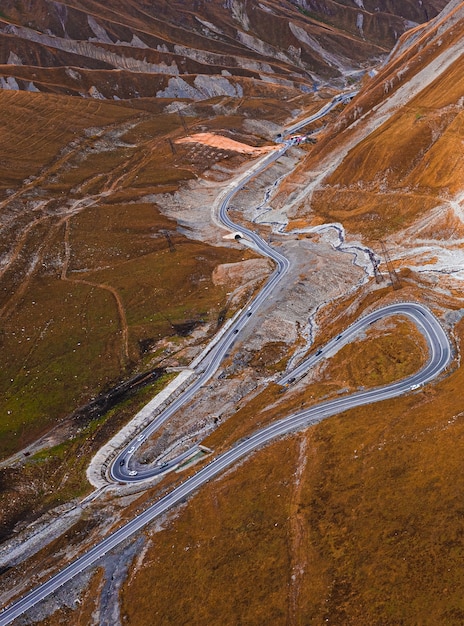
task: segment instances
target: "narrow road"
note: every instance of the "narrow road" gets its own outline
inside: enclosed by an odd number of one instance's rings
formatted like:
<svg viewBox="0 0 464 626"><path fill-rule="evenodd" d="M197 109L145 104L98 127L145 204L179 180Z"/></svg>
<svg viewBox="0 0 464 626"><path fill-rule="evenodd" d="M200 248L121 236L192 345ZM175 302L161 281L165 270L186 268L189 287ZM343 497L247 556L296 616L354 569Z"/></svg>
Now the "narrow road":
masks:
<svg viewBox="0 0 464 626"><path fill-rule="evenodd" d="M123 526L41 585L0 613L0 626L5 626L29 609L54 592L68 581L96 562L109 551L133 535L166 511L194 492L205 483L214 478L240 459L279 437L315 424L328 417L355 407L393 398L416 389L437 377L450 363L452 356L451 346L445 332L436 318L426 307L420 304L408 302L393 304L373 312L357 321L344 332L345 339L352 338L360 331L366 329L374 322L388 316L399 314L409 316L416 324L425 337L429 350L429 358L425 366L417 373L393 384L331 400L292 414L269 425L253 434L213 460L134 519ZM334 341L341 341L344 335L328 343L319 357L323 359L323 354L333 348ZM307 360L304 367L308 367Z"/></svg>
<svg viewBox="0 0 464 626"><path fill-rule="evenodd" d="M232 232L239 231L263 255L275 261L276 267L270 278L248 308L234 322L226 332L195 368L197 376L192 384L123 449L113 461L109 471L110 477L117 482L137 482L170 471L183 460L181 456L159 466L142 468L134 461L137 451L144 441L160 428L163 423L194 397L213 375L228 352L240 336L240 332L252 316L266 300L290 268L290 261L276 249L271 246L253 231L233 222L228 215L228 208L234 195L252 179L281 157L293 144L293 140L289 139L283 141L280 147L266 156L251 167L248 173L238 179L224 195L219 206L218 215L219 222ZM314 114L302 120L286 130L285 134L288 135L308 124L325 116L336 106L351 99L357 92L349 92L335 97Z"/></svg>
<svg viewBox="0 0 464 626"><path fill-rule="evenodd" d="M394 315L407 315L414 322L425 337L429 351L429 358L425 366L417 373L393 384L330 400L304 410L294 413L263 428L217 457L138 516L110 535L66 567L23 597L0 612L0 626L5 626L46 598L71 579L95 563L109 551L131 536L239 460L279 437L315 424L328 417L355 407L388 399L413 391L437 377L451 363L452 351L446 334L438 321L428 308L418 303L405 302L390 305L372 312L355 322L314 355L308 358L293 371L282 378L280 384L287 385L306 373L319 359L327 357L334 348L355 338L358 333L384 317ZM245 230L246 235L252 239L262 252L275 260L277 267L274 273L248 309L237 318L224 336L205 357L199 366L204 370L195 383L162 414L116 459L112 469L113 479L131 482L146 478L154 470L148 470L146 475L131 476L128 469L131 456L144 438L184 404L212 375L250 316L256 311L288 269L290 262L251 231ZM227 206L236 190L232 190L225 195L220 207L220 218L227 227L234 231L238 228L227 216ZM278 158L287 148L286 144L272 155ZM118 470L123 466L127 472L120 476ZM263 169L273 161L270 157L263 165ZM246 178L241 180L241 186L245 185ZM119 465L124 457L124 466ZM256 168L250 176L256 174Z"/></svg>

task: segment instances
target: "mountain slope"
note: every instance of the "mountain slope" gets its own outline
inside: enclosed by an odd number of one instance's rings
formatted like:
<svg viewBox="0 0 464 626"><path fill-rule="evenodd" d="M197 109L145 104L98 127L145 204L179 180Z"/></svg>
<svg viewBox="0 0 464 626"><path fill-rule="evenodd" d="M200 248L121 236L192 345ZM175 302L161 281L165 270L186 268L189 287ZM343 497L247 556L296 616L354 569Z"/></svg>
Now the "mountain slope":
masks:
<svg viewBox="0 0 464 626"><path fill-rule="evenodd" d="M373 3L364 8L363 3L336 3L332 1L282 3L270 0L258 3L235 0L205 2L198 0L186 7L184 2L144 2L137 0L107 4L92 0L82 3L34 0L21 9L14 1L6 0L0 15L0 68L1 84L4 88L48 91L112 99L148 97L202 99L219 95L240 96L262 95L278 87L289 96L296 90L311 91L328 82L339 86L373 60L385 55L402 32L444 7L444 0L429 0L417 6L413 3L391 2L388 10L382 10Z"/></svg>
<svg viewBox="0 0 464 626"><path fill-rule="evenodd" d="M443 202L451 201L462 189L464 165L461 148L464 82L461 70L464 48L462 33L464 21L464 9L461 2L454 2L430 24L405 35L393 52L389 60L367 84L353 103L344 110L336 122L327 132L294 177L299 180L300 195L294 199L293 210L299 205L298 214L313 214L340 221L348 228L369 238L377 238L392 234L409 225L421 214ZM315 180L307 190L304 182L305 172L314 169Z"/></svg>
<svg viewBox="0 0 464 626"><path fill-rule="evenodd" d="M188 507L150 537L145 562L138 561L122 592L124 616L132 624L144 624L150 611L171 624L187 613L190 622L219 619L223 623L243 622L286 624L463 624L462 495L464 484L460 467L464 450L462 391L464 372L459 358L440 381L398 399L343 414L267 448L191 500ZM290 210L289 238L294 223L300 236L316 240L322 231L310 226L333 224L345 233L353 254L368 246L380 254L379 238L386 242L403 289L394 292L385 280L355 287L355 293L333 309L344 320L382 302L411 299L425 301L439 315L460 354L464 338L462 289L464 232L464 86L462 70L464 54L464 2L451 2L434 21L403 36L387 63L321 137L301 166L280 187L280 208ZM288 412L313 403L322 384L336 384L344 393L358 370L357 389L369 386L369 377L385 370L388 352L380 339L391 341L390 348L397 357L411 335L398 339L398 328L384 326L357 344L356 351L329 363L286 394ZM334 337L331 315L321 316L321 332ZM262 419L264 411L256 402L248 419ZM383 275L389 276L381 253ZM277 409L269 393L270 406Z"/></svg>
<svg viewBox="0 0 464 626"><path fill-rule="evenodd" d="M179 143L185 133L219 131L261 146L290 113L281 100L292 98L292 113L314 102L304 93L321 80L334 85L369 57L381 55L406 19L421 19L439 3L322 2L192 2L188 12L183 3L152 3L50 3L29 1L28 14L11 1L2 8L3 90L0 97L8 131L0 154L2 225L2 345L5 355L1 376L4 454L21 447L113 382L156 359L183 366L225 319L237 285L211 279L221 262L238 266L250 253L223 246L216 228L207 231L211 202L246 159L225 149ZM339 624L462 623L462 462L464 435L461 394L463 371L458 365L443 381L396 400L338 416L314 428L271 445L209 485L187 504L139 536L130 550L108 556L80 600L43 619L48 624L89 623L109 598L121 600L121 619L131 624L164 623L290 623ZM217 450L252 432L262 422L280 417L328 396L383 382L386 372L401 376L405 353L413 367L425 358L420 340L404 320L377 328L284 394L267 382L256 397L252 371L260 368L266 377L278 373L294 343L334 336L367 308L399 298L424 300L440 315L457 342L462 343L463 201L462 2L452 2L434 21L403 36L387 62L313 145L290 149L287 163L309 153L294 175L278 169L281 193L270 201L298 221L298 231L275 238L290 253L301 245L300 267L282 305L285 324L259 313L250 343L267 327L272 340L248 362L240 344L207 394L186 411L197 429L215 429L208 444ZM6 537L16 524L86 492L85 462L146 397L149 389L132 404L107 413L107 424L89 414L73 413L69 430L61 439L53 431L47 451L1 471L3 532ZM141 509L180 476L174 473L140 497L102 498L66 533L33 558L2 573L2 594L16 593L39 573L82 549L82 545ZM350 261L368 245L378 254L380 237L386 241L404 289L393 293L386 280L378 284ZM254 196L251 182L236 199L235 212L271 191L271 175ZM302 333L284 343L300 290ZM184 434L183 415L154 443L161 448ZM199 222L214 246L193 240L192 223ZM266 271L233 302L246 302ZM342 234L359 240L352 249L339 249ZM177 100L199 100L180 117ZM340 239L332 239L309 227L323 224ZM198 333L187 343L180 331L197 326ZM403 17L375 10L388 4ZM161 213L169 205L178 223ZM325 289L317 304L313 293Z"/></svg>
<svg viewBox="0 0 464 626"><path fill-rule="evenodd" d="M340 76L346 69L336 66L349 44L354 65L369 52L380 52L372 43L357 39L345 29L328 26L316 16L329 15L342 21L350 6L319 5L318 13L306 15L311 7L287 3L196 2L188 11L177 3L113 3L109 8L102 2L62 3L33 0L25 6L6 1L0 17L3 27L0 52L4 59L1 97L9 131L4 135L1 191L3 235L1 241L3 290L0 298L3 314L16 325L15 313L20 305L28 320L21 329L34 320L33 312L22 303L38 301L29 290L40 288L44 280L57 285L54 297L59 308L68 270L93 274L83 278L78 290L98 284L117 308L123 352L109 348L115 360L107 372L74 387L75 399L87 398L141 356L137 343L147 341L153 326L144 319L147 300L135 318L129 313L129 333L117 291L127 290L125 267L119 263L120 250L101 254L125 276L121 278L100 272L98 242L93 243L95 255L84 253L83 237L88 228L79 213L95 214L98 222L102 205L136 201L152 193L173 192L181 182L193 179L217 160L233 168L240 163L233 154L214 149L202 158L173 147L187 121L192 128L218 128L257 144L274 133L277 126L262 124L265 118L281 122L290 113L281 100L291 96L293 112L312 102L305 92L312 81L309 55L319 51L316 71ZM22 408L30 405L27 414L39 429L75 408L72 400L68 405L65 392L39 398L17 356L23 352L12 343L2 381L5 401L16 416L9 418L4 428L16 433ZM56 344L49 356L45 347L35 365L40 380L49 380L45 363L59 357ZM176 103L181 98L207 101L179 117ZM43 319L37 327L33 323L34 349L48 342ZM81 260L74 267L69 239L75 223ZM256 134L245 123L249 117L261 120ZM335 37L329 57L323 46L324 37ZM156 323L156 334L167 333L168 322ZM90 96L87 103L80 98L67 98L67 93ZM49 93L28 93L38 85ZM165 105L175 100L173 109L162 114ZM25 442L34 438L35 429L29 429ZM9 340L14 342L16 329L11 326ZM125 255L136 255L131 242ZM17 92L19 76L26 91ZM134 98L145 93L162 97ZM135 101L149 113L133 108ZM61 378L57 376L52 389L58 388ZM138 307L138 296L128 299ZM19 444L10 439L11 450ZM211 98L223 94L221 102Z"/></svg>

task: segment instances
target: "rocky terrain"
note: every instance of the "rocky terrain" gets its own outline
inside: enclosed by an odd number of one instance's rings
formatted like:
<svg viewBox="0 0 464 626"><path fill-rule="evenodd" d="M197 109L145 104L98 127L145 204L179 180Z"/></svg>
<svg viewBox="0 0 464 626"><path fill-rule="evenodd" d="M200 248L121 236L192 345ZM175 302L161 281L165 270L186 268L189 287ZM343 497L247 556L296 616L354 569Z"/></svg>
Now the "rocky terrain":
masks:
<svg viewBox="0 0 464 626"><path fill-rule="evenodd" d="M240 0L177 2L132 0L108 4L90 0L84 3L35 0L24 5L5 0L0 15L0 83L3 88L70 94L110 100L156 98L166 101L203 100L215 97L273 97L277 88L280 100L290 99L300 92L317 91L327 85L341 87L356 80L362 70L385 56L406 30L433 17L446 4L445 0L426 0L419 2L350 2L292 0L284 3L271 0L244 3Z"/></svg>
<svg viewBox="0 0 464 626"><path fill-rule="evenodd" d="M202 440L216 454L270 421L326 398L395 380L417 369L426 358L424 344L414 327L402 318L379 324L285 391L274 383L282 372L372 307L398 300L418 300L429 305L447 329L458 357L462 340L463 159L462 154L464 4L460 2L293 1L252 3L238 0L181 2L63 3L3 3L0 15L0 99L8 122L0 160L2 347L2 455L1 486L4 542L0 550L3 605L132 516L196 469L192 466L154 482L150 487L111 487L92 495L84 473L91 457L172 375L166 368L187 366L221 325L253 296L272 268L251 249L222 236L211 210L220 191L259 154L271 149L284 124L315 111L340 88L356 86L360 92L350 105L337 107L317 134L317 143L296 146L233 197L231 216L254 227L292 260L292 272L249 325L202 395L167 423L164 431L143 446L148 461ZM266 447L141 533L23 619L42 624L238 624L357 624L462 623L461 463L464 446L461 395L463 374L459 357L441 380L413 394L343 414ZM98 416L87 409L102 391L155 368L163 370L159 379ZM46 443L31 447L40 434Z"/></svg>

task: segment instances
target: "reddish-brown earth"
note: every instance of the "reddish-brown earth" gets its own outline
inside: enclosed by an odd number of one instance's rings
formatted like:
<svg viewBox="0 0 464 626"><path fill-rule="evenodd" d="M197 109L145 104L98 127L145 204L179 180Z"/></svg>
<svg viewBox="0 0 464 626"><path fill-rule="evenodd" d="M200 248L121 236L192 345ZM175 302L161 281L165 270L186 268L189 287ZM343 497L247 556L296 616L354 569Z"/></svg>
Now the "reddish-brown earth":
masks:
<svg viewBox="0 0 464 626"><path fill-rule="evenodd" d="M24 5L4 0L0 15L0 75L5 88L48 91L108 99L135 99L157 96L162 98L205 99L214 96L272 96L278 87L281 98L290 98L301 90L311 91L327 81L348 82L370 61L384 56L406 29L431 18L446 4L445 0L425 0L420 3L393 0L381 8L374 2L335 2L331 0L278 2L274 0L251 2L212 0L190 2L159 0L151 4L141 0L115 1L111 5L93 0L82 2L35 0Z"/></svg>
<svg viewBox="0 0 464 626"><path fill-rule="evenodd" d="M1 149L2 289L2 453L13 452L66 416L77 406L120 378L165 361L183 363L190 343L202 342L229 313L230 293L254 277L248 296L265 274L266 264L224 241L221 247L188 238L175 220L184 201L208 183L200 210L248 158L210 140L220 134L253 148L266 146L284 120L318 105L305 93L317 84L350 85L349 75L386 53L406 27L405 19L418 22L433 16L446 2L391 2L389 13L373 2L281 2L196 1L187 11L184 3L144 3L52 3L32 1L26 5L5 1L0 14L1 105L7 123ZM443 380L409 396L337 416L312 429L271 445L205 489L142 536L145 544L113 602L120 600L122 623L313 624L462 624L462 575L462 368L457 360ZM424 300L442 318L459 354L463 333L461 318L463 257L462 64L463 2L452 2L439 19L402 37L388 63L364 81L360 95L325 130L294 173L283 179L271 205L290 222L287 229L339 222L347 235L380 252L379 237L386 241L403 289L393 293L387 283L359 282L360 269L340 271L322 233L289 236L288 252L300 245L306 263L288 291L288 309L319 294L317 346L368 308L399 299ZM248 340L255 347L266 328L275 335L249 354L239 348L224 365L225 381L213 381L207 398L189 408L202 417L220 404L219 385L232 390L222 401L231 414L205 440L218 452L263 424L340 391L386 383L412 371L424 361L424 345L413 327L401 320L379 327L284 395L276 385L255 389L247 384L282 369L299 342L284 337L287 326L266 312ZM5 535L19 522L89 490L83 475L88 459L148 395L147 390L133 402L94 422L76 425L72 439L36 456L27 465L3 470L2 491ZM143 495L95 505L73 528L33 558L2 574L3 593L9 593L91 541L143 507L182 476L173 474ZM82 606L37 616L44 624L85 623L99 619L95 593L81 593ZM254 182L236 199L239 206L261 201ZM174 330L192 322L200 334L187 340ZM175 143L200 132L208 142ZM91 590L102 587L102 573L98 570ZM324 281L332 299L319 295ZM282 245L287 240L263 226Z"/></svg>

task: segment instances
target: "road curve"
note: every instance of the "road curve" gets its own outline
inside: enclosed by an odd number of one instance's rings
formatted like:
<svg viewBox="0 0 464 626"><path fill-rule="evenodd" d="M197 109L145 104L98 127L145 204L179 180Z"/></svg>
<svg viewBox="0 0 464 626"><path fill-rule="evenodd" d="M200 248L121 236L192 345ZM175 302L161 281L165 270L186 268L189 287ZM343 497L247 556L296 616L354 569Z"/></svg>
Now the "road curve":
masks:
<svg viewBox="0 0 464 626"><path fill-rule="evenodd" d="M331 356L333 352L354 339L359 332L364 330L376 322L388 316L401 315L408 317L415 323L418 329L425 337L429 350L429 362L434 363L435 355L439 353L450 358L451 350L447 336L437 319L428 308L418 302L402 302L392 304L371 312L356 321L345 330L311 355L291 371L287 373L278 381L280 385L286 386L296 381L307 373L309 369L322 359ZM432 367L430 377L424 377L427 367L418 373L402 380L401 384L409 382L410 385L425 384L437 375Z"/></svg>
<svg viewBox="0 0 464 626"><path fill-rule="evenodd" d="M271 246L253 231L232 221L228 214L228 207L234 195L253 178L282 156L293 144L293 139L283 141L281 146L252 167L250 173L240 178L236 185L227 192L221 202L218 213L219 221L232 232L240 231L244 237L253 243L260 253L275 261L276 267L269 279L250 305L234 322L196 368L197 377L192 384L141 432L129 442L113 461L109 470L110 478L117 482L133 483L143 481L168 471L182 462L182 455L162 465L144 467L136 463L135 456L138 449L146 439L159 429L164 422L194 397L213 375L249 320L288 272L290 261L276 249ZM340 103L350 100L357 92L349 92L335 97L314 114L302 120L286 130L286 135L324 116Z"/></svg>
<svg viewBox="0 0 464 626"><path fill-rule="evenodd" d="M216 458L137 517L123 526L45 582L0 612L0 626L5 626L50 595L67 582L93 564L108 552L173 506L181 501L238 460L276 438L316 423L330 416L354 407L395 397L409 391L413 387L429 382L443 371L451 361L451 348L447 337L438 321L425 306L415 303L400 303L377 310L360 319L324 347L321 352L308 358L299 366L281 379L280 384L289 384L290 379L304 375L320 358L326 358L337 342L347 342L363 329L386 315L402 314L410 317L425 336L429 350L429 358L426 365L416 374L391 385L331 400L291 415L262 429ZM276 269L248 309L237 318L222 338L201 362L198 368L202 370L196 381L121 452L112 464L111 473L114 480L134 482L164 471L170 467L152 469L133 476L129 475L132 456L145 439L175 412L188 401L213 374L245 324L288 271L289 261L252 231L241 227L240 231L256 245L261 252L276 261ZM240 181L240 187L284 153L292 143L286 140L282 146L263 160L261 166ZM233 231L239 229L228 216L227 209L231 199L238 189L234 188L225 195L219 210L219 216L223 224ZM292 127L291 132L308 123L323 116L341 101L340 95L313 116Z"/></svg>
<svg viewBox="0 0 464 626"><path fill-rule="evenodd" d="M225 196L219 208L219 217L223 224L232 231L240 230L242 234L252 241L262 254L274 260L276 264L276 268L269 279L247 309L237 318L220 339L202 360L196 368L197 376L194 382L175 400L163 411L117 455L110 468L110 477L117 482L138 482L152 477L167 471L180 462L180 456L161 466L143 468L139 464L135 470L134 456L137 450L144 441L160 428L163 423L190 400L207 382L215 372L224 358L235 342L239 334L251 317L283 278L290 266L289 260L252 231L236 224L229 217L227 211L231 199L239 189L271 163L279 158L288 148L290 144L286 143L282 147L270 154L268 158L263 160L260 167L241 180L238 187L230 190Z"/></svg>
<svg viewBox="0 0 464 626"><path fill-rule="evenodd" d="M372 312L353 323L340 337L329 342L318 357L323 358L325 353L334 347L334 341L353 339L359 332L366 329L376 321L390 315L405 315L412 319L426 339L429 350L429 357L424 367L417 373L393 384L330 400L290 415L263 428L217 457L138 516L110 535L79 558L48 580L0 613L0 626L5 626L54 592L68 581L93 564L108 552L173 506L180 502L241 458L281 436L317 423L328 417L355 407L396 397L429 382L439 375L450 363L452 356L451 345L445 332L436 318L426 306L417 303L405 302L392 304ZM303 363L308 367L309 358ZM303 374L305 370L301 369L299 375Z"/></svg>

